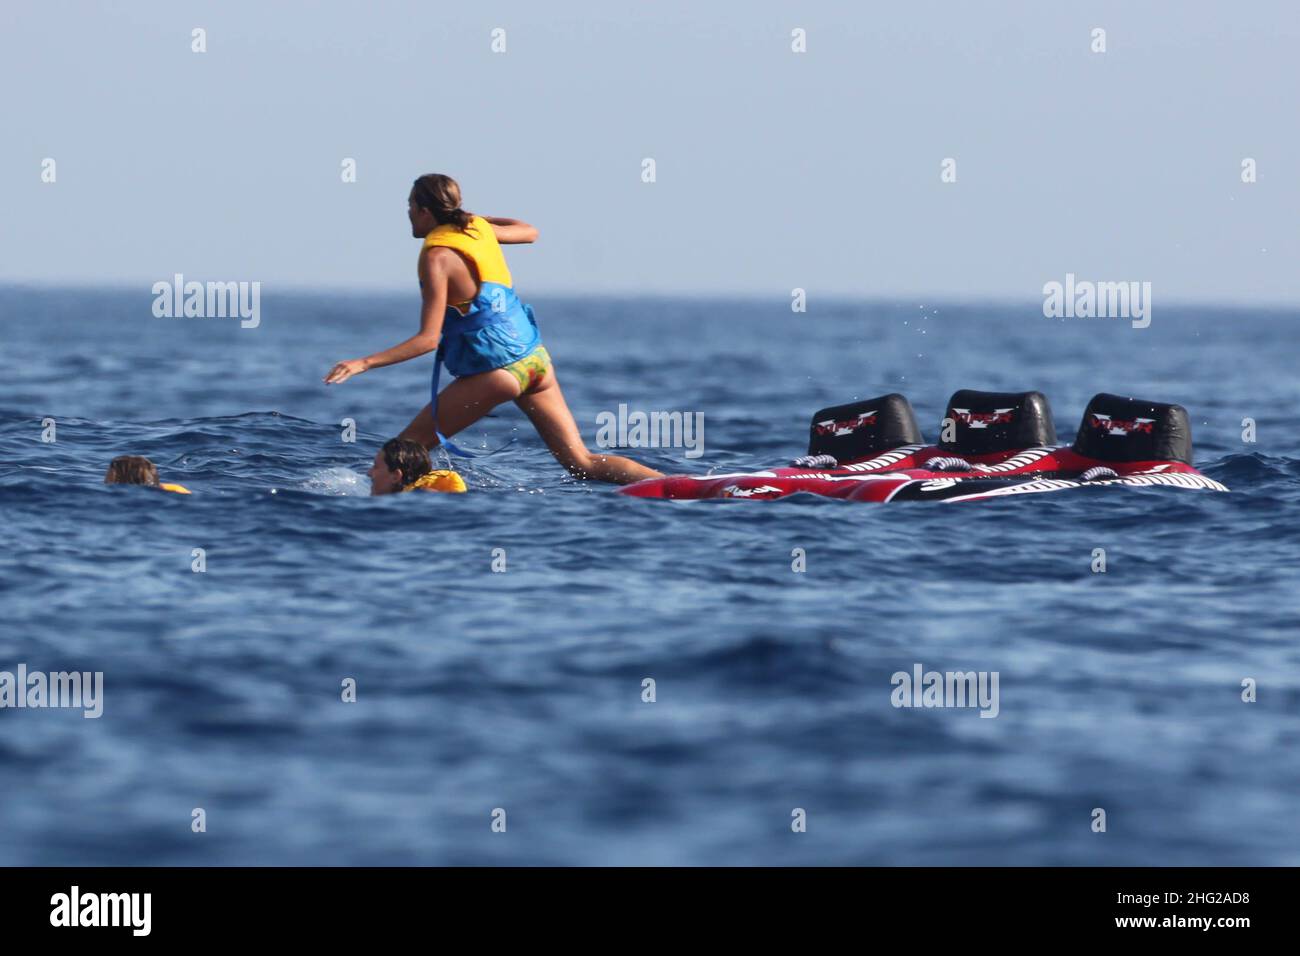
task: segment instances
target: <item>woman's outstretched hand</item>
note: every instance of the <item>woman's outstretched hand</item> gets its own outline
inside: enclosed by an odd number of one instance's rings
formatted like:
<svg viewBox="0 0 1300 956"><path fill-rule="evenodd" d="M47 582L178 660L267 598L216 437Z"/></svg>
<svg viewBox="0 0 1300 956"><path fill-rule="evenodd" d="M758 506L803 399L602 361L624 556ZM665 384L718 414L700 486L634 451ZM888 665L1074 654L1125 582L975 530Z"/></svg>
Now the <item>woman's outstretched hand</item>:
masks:
<svg viewBox="0 0 1300 956"><path fill-rule="evenodd" d="M356 375L366 371L368 366L365 360L361 359L341 361L334 366L324 380L325 384L339 384Z"/></svg>

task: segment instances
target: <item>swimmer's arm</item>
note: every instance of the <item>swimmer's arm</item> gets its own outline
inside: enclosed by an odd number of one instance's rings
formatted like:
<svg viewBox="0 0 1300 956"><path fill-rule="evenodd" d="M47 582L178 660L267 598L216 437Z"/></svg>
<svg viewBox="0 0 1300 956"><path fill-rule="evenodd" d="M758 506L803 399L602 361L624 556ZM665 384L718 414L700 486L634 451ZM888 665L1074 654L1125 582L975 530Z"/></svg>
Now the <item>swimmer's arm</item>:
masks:
<svg viewBox="0 0 1300 956"><path fill-rule="evenodd" d="M502 244L519 244L532 243L537 240L539 233L537 228L523 221L510 218L483 216L486 221L493 226L493 230L498 242Z"/></svg>
<svg viewBox="0 0 1300 956"><path fill-rule="evenodd" d="M447 301L447 285L446 258L438 252L455 255L448 250L429 249L421 258L420 269L422 296L420 331L415 335L391 348L360 359L337 363L325 379L325 384L338 384L362 372L403 362L433 352L439 344Z"/></svg>

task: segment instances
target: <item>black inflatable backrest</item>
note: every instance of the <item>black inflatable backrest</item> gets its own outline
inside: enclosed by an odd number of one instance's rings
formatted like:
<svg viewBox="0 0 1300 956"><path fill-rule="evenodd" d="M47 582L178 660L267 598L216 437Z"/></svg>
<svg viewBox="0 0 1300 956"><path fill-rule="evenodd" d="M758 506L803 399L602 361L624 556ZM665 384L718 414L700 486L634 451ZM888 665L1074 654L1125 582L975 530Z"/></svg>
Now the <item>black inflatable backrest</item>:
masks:
<svg viewBox="0 0 1300 956"><path fill-rule="evenodd" d="M1176 461L1191 465L1193 449L1188 414L1183 406L1147 401L1102 393L1093 397L1086 408L1073 448L1079 454L1107 461L1129 462L1136 461Z"/></svg>
<svg viewBox="0 0 1300 956"><path fill-rule="evenodd" d="M814 414L811 425L808 455L830 454L842 463L855 461L908 444L922 444L923 440L912 407L902 394L893 393L878 398L825 408Z"/></svg>
<svg viewBox="0 0 1300 956"><path fill-rule="evenodd" d="M939 448L957 455L976 455L1050 445L1058 442L1047 398L1040 392L1007 393L961 390L952 395L943 417L952 421L951 427L945 427L947 422L941 422Z"/></svg>

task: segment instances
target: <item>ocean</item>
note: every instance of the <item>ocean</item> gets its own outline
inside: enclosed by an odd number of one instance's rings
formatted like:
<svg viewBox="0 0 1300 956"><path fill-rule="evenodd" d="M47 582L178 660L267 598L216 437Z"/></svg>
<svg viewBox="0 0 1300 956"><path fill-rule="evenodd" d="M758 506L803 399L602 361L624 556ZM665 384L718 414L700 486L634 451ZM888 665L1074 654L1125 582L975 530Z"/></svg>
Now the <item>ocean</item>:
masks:
<svg viewBox="0 0 1300 956"><path fill-rule="evenodd" d="M1232 492L1108 488L963 504L865 504L798 496L778 501L651 502L569 479L511 404L457 438L464 447L499 451L461 465L470 494L367 497L369 459L426 402L430 357L323 386L331 364L391 346L416 331L414 295L263 293L256 329L232 319L156 319L149 289L0 288L0 541L0 670L102 672L102 717L59 708L0 708L0 865L797 864L1300 865L1300 705L1300 448L1294 311L1156 304L1148 329L1118 319L1045 319L1041 303L818 301L796 314L787 300L531 298L570 405L589 444L601 417L626 409L703 415L703 454L644 447L625 452L666 472L730 471L784 463L804 451L814 410L896 390L910 397L929 440L953 390L1042 390L1050 399L1061 441L1070 441L1088 398L1105 391L1182 404L1190 411L1198 466ZM997 717L972 708L896 708L892 675L917 667L998 675ZM144 453L191 497L101 484L109 459Z"/></svg>

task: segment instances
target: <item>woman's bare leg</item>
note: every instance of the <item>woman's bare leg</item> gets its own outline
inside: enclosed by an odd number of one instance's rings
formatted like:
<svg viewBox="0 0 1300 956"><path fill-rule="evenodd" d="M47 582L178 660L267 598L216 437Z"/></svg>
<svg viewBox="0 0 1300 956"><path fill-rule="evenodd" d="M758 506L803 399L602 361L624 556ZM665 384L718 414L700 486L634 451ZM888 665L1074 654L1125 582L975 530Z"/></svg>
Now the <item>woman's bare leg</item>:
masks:
<svg viewBox="0 0 1300 956"><path fill-rule="evenodd" d="M438 395L438 425L443 435L449 437L454 435L473 424L497 406L520 395L518 380L508 372L499 369L456 379ZM429 448L436 447L438 441L429 405L427 403L398 437L417 441Z"/></svg>
<svg viewBox="0 0 1300 956"><path fill-rule="evenodd" d="M528 417L554 456L574 477L623 484L627 484L647 478L662 477L662 474L625 457L591 453L586 447L561 391L553 365L536 389L515 398L515 403Z"/></svg>

